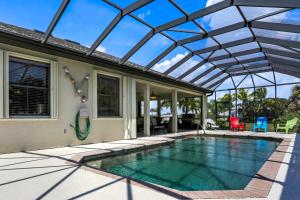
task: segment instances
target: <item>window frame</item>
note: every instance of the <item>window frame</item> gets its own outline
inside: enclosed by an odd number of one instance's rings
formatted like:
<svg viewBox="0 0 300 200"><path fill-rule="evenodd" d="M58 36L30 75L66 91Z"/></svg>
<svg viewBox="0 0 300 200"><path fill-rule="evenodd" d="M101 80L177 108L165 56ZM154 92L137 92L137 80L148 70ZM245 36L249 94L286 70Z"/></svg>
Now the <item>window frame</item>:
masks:
<svg viewBox="0 0 300 200"><path fill-rule="evenodd" d="M94 70L93 75L93 107L93 118L96 119L123 119L123 103L122 105L123 99L123 76L121 75L103 71L99 70ZM119 79L119 115L113 116L98 116L98 74L101 75Z"/></svg>
<svg viewBox="0 0 300 200"><path fill-rule="evenodd" d="M0 118L9 119L54 119L58 118L58 94L57 96L58 88L58 66L56 61L44 58L29 55L10 51L3 51L2 49L3 54L3 58L1 61L1 54L0 55L0 60L3 65L3 76L2 81L0 80L3 84L3 97L2 102L3 108L1 113L1 105L0 108ZM11 117L9 114L9 62L11 56L16 58L29 60L35 62L40 62L44 63L49 64L49 91L49 107L50 111L49 116L15 116ZM1 84L0 86L0 93L1 91ZM1 99L0 102L1 104Z"/></svg>

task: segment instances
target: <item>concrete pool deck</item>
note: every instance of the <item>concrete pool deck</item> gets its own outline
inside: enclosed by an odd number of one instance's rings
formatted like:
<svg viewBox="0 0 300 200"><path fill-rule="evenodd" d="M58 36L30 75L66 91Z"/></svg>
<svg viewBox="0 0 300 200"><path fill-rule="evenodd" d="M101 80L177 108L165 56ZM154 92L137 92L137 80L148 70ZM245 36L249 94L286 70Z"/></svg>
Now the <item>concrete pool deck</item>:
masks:
<svg viewBox="0 0 300 200"><path fill-rule="evenodd" d="M129 179L122 177L110 177L100 173L96 173L92 170L88 170L77 162L80 155L92 154L99 151L117 151L121 149L126 149L130 146L134 147L160 143L162 141L169 141L171 138L183 135L195 134L195 131L181 133L160 136L146 137L131 140L124 140L106 143L102 143L42 150L7 154L0 155L0 199L101 199L175 199L186 198L175 193L162 190L160 187L140 185ZM265 136L284 138L291 141L283 152L283 161L273 163L279 163L279 170L273 180L267 180L271 183L271 189L265 199L297 199L300 194L299 188L300 180L300 137L295 134L291 134L287 135L283 134L269 133L265 134L261 133L243 132L235 133L227 131L207 131L208 134L217 134ZM207 193L207 196L202 198L217 197ZM195 195L188 198L199 198L200 196ZM235 199L240 198L236 195Z"/></svg>

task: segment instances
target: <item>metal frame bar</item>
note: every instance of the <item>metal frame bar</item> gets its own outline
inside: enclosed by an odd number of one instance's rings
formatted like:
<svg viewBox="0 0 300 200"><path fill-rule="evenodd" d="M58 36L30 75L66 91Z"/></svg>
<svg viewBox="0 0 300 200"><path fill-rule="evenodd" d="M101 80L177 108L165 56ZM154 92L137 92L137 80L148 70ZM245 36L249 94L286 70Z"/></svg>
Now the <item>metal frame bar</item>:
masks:
<svg viewBox="0 0 300 200"><path fill-rule="evenodd" d="M175 32L188 33L195 34L199 34L197 35L203 34L203 33L195 31L190 30L178 29L169 29L165 31Z"/></svg>
<svg viewBox="0 0 300 200"><path fill-rule="evenodd" d="M228 70L233 66L228 66L227 68L219 72L208 79L200 84L198 85L201 87L208 83L208 82L213 81L224 73L227 73L229 76Z"/></svg>
<svg viewBox="0 0 300 200"><path fill-rule="evenodd" d="M144 71L138 68L125 65L118 64L114 61L104 59L97 56L88 56L83 52L75 51L71 49L63 48L54 44L49 44L47 43L43 44L38 41L33 41L26 37L20 37L16 35L5 32L0 32L0 42L5 44L15 46L26 49L55 56L66 58L81 62L88 63L94 66L100 66L107 69L119 71L128 75L144 77L144 78L156 81L174 85L184 88L189 88L192 90L202 92L211 92L210 90L206 89L181 81L177 80L173 78L167 77L161 78L163 77L159 74L148 71Z"/></svg>
<svg viewBox="0 0 300 200"><path fill-rule="evenodd" d="M230 74L232 77L237 76L246 75L250 74L248 75L258 73L268 72L272 71L272 68L269 69L262 69L255 71L248 71L239 73L231 74Z"/></svg>
<svg viewBox="0 0 300 200"><path fill-rule="evenodd" d="M228 74L227 76L216 82L208 87L208 89L212 88L216 85L225 81L229 76Z"/></svg>
<svg viewBox="0 0 300 200"><path fill-rule="evenodd" d="M87 55L91 55L102 42L111 32L115 27L122 19L123 17L140 8L152 2L154 0L139 0L141 1L136 1L133 3L129 5L124 9L120 11L110 23L96 40L92 45L89 50L87 54Z"/></svg>
<svg viewBox="0 0 300 200"><path fill-rule="evenodd" d="M290 75L297 77L299 77L300 71L300 69L295 67L289 66L289 68L287 68L287 65L284 65L276 63L272 63L273 67L274 65L274 70L276 71L280 71L280 73L282 73Z"/></svg>
<svg viewBox="0 0 300 200"><path fill-rule="evenodd" d="M226 59L236 57L252 54L256 53L261 52L261 49L259 48L254 48L256 49L252 49L244 51L234 53L226 55L223 55L215 57L208 59L209 63L210 62Z"/></svg>
<svg viewBox="0 0 300 200"><path fill-rule="evenodd" d="M249 37L251 38L247 38L223 44L222 47L218 46L220 45L202 49L201 50L193 51L194 55L198 55L204 53L210 52L211 51L218 50L244 44L255 41L260 42L262 42L270 44L274 44L274 40L278 42L283 45L287 43L291 44L294 43L294 42L283 40L274 39L265 37L259 37L255 38ZM161 54L151 62L152 63L148 65L147 64L146 69L149 69L156 64L156 60L157 62L160 60L170 52L171 51L166 51ZM258 49L252 50L254 49L245 51L245 53L248 51L251 52L259 52ZM235 56L247 55L247 54L242 54L242 52L239 53L235 53L234 57ZM298 44L294 44L293 47L297 48ZM221 57L216 59L217 58L211 59L215 61L218 59L221 59ZM300 42L298 42L299 44L299 49L300 47ZM177 43L176 46L177 47L179 43ZM228 58L230 58L230 56L225 57ZM172 50L176 47L171 47L173 48ZM272 42L269 41L271 40Z"/></svg>
<svg viewBox="0 0 300 200"><path fill-rule="evenodd" d="M247 73L245 77L237 84L236 88L238 88L249 75L249 73Z"/></svg>
<svg viewBox="0 0 300 200"><path fill-rule="evenodd" d="M277 86L281 86L290 85L300 84L300 82L291 82L293 83L289 83L277 84ZM230 88L228 89L216 90L213 92L218 92L231 90L235 90L235 88ZM257 88L272 87L274 87L273 83L272 85L257 86ZM250 89L254 87L244 87L242 88L237 88L240 89Z"/></svg>
<svg viewBox="0 0 300 200"><path fill-rule="evenodd" d="M46 43L52 32L56 26L57 24L64 12L70 2L70 0L63 0L63 2L61 3L59 8L51 21L51 22L48 27L44 35L44 37L42 41L40 42L42 43Z"/></svg>
<svg viewBox="0 0 300 200"><path fill-rule="evenodd" d="M201 78L203 77L215 69L219 68L221 69L223 67L229 67L233 66L237 64L244 64L258 61L265 60L265 57L259 57L257 58L244 60L240 62L235 61L235 62L226 63L224 64L216 65L210 68L196 77L189 82L192 83L193 83L197 81Z"/></svg>
<svg viewBox="0 0 300 200"><path fill-rule="evenodd" d="M258 21L254 21L249 24L250 27L255 28L265 29L275 31L280 31L296 33L300 33L300 25L286 24L276 23L268 22Z"/></svg>
<svg viewBox="0 0 300 200"><path fill-rule="evenodd" d="M205 64L207 63L207 59L208 59L209 59L209 57L213 54L213 52L208 56L208 58L206 59L204 59L200 62L194 66L190 69L188 70L178 77L178 79L182 79L184 78L194 71L201 67Z"/></svg>
<svg viewBox="0 0 300 200"><path fill-rule="evenodd" d="M194 78L190 81L188 82L193 83L197 81L203 77L210 73L216 69L218 68L215 66L214 66L210 68L204 72L200 74Z"/></svg>
<svg viewBox="0 0 300 200"><path fill-rule="evenodd" d="M287 56L297 58L299 58L299 55L295 53L295 54L282 51L278 50L275 50L264 48L261 49L268 51L266 52L272 53L278 55ZM246 63L248 62L241 61L241 63L245 64ZM239 54L240 55L248 55L246 54L241 54L243 53ZM255 49L253 52L257 50L259 53L258 49ZM237 63L229 63L232 64L239 64ZM225 66L227 66L226 63ZM209 58L208 61L210 60ZM191 73L193 72L192 70ZM256 61L258 61L257 59Z"/></svg>
<svg viewBox="0 0 300 200"><path fill-rule="evenodd" d="M281 58L278 58L270 56L269 55L271 63L275 63L280 64L285 66L289 66L287 67L292 68L300 70L300 66L299 64L300 62L297 62Z"/></svg>
<svg viewBox="0 0 300 200"><path fill-rule="evenodd" d="M297 48L300 48L300 42L294 41L284 40L276 38L275 40L275 38L271 38L259 36L257 36L255 41L271 44L273 44L281 46L285 46Z"/></svg>
<svg viewBox="0 0 300 200"><path fill-rule="evenodd" d="M182 79L189 75L189 74L193 72L204 65L204 64L208 63L204 60L203 60L188 70L178 77L178 79Z"/></svg>
<svg viewBox="0 0 300 200"><path fill-rule="evenodd" d="M231 6L232 4L229 0L225 0L225 1L220 2L195 12L190 14L188 19L186 19L186 17L177 18L177 19L171 21L159 26L156 28L157 32L172 28L186 22L202 17L213 13L223 9Z"/></svg>
<svg viewBox="0 0 300 200"><path fill-rule="evenodd" d="M227 73L232 80L234 85L235 84L232 78L236 74L228 74L236 71L229 70L231 66L238 64L244 64L261 60L267 60L273 64L270 65L273 70L274 78L274 83L276 86L275 71L298 77L300 73L299 63L285 59L277 58L271 56L267 56L266 53L291 58L300 59L299 52L292 53L274 49L264 48L260 47L260 42L278 45L289 49L294 48L300 48L300 42L260 36L256 36L252 29L255 28L277 31L282 31L296 33L300 33L300 26L298 25L257 21L260 19L271 16L300 7L300 2L293 0L277 1L279 0L250 0L226 0L212 5L190 14L183 9L173 0L168 1L185 16L170 21L156 27L153 27L138 17L132 14L132 12L154 1L155 0L142 0L136 1L123 9L119 6L108 0L102 0L120 11L95 41L88 50L87 55L93 57L93 53L102 42L111 32L123 18L124 16L128 15L151 29L141 40L128 51L117 64L122 65L152 38L156 33L160 33L169 39L175 42L152 60L144 69L146 71L150 69L173 50L179 46L186 48L190 53L161 74L166 77L175 70L195 55L198 55L212 51L209 57L194 66L178 77L176 81L180 81L206 63L220 60L228 58L233 58L237 61L218 65L215 65L199 75L190 82L195 82L215 69L227 67L220 72L198 85L201 86L205 85L216 78L223 73ZM205 16L235 5L243 19L243 21L208 32L199 24L194 20ZM218 35L240 29L248 26L252 34L252 37L247 38L223 44L221 44L212 37ZM282 8L287 8L278 11L272 12L248 21L239 6L269 7ZM68 5L71 0L63 0L60 6L48 27L41 40L41 44L48 45L47 40L48 40ZM185 46L185 44L204 39L207 38L212 38L218 45L194 51ZM231 54L226 48L248 43L254 41L258 42L260 48L248 50ZM197 35L177 41L163 32L165 30L177 32L185 32L197 34ZM171 29L186 22L193 22L205 33L186 30ZM237 60L236 56L248 55L257 52L263 52L266 57L262 58L249 59L241 61ZM211 58L212 52L223 49L229 54ZM252 79L254 88L255 87L252 75L255 75L270 82L270 81L250 71L253 67L244 68L241 72L247 70ZM259 67L264 71L263 67Z"/></svg>
<svg viewBox="0 0 300 200"><path fill-rule="evenodd" d="M214 30L203 35L199 35L188 38L178 41L178 46L196 41L210 37L221 34L240 29L240 28L249 27L252 32L253 32L251 28L251 27L256 28L261 28L270 30L279 31L293 32L300 33L300 26L298 25L281 24L277 23L265 22L254 21L248 22L244 21L246 22L241 22ZM277 11L276 14L278 13ZM216 50L218 49L213 49Z"/></svg>
<svg viewBox="0 0 300 200"><path fill-rule="evenodd" d="M265 80L265 81L275 84L273 81L266 79L266 78L259 75L255 73L253 73L253 75ZM261 72L256 72L259 73ZM272 70L273 72L273 69Z"/></svg>
<svg viewBox="0 0 300 200"><path fill-rule="evenodd" d="M223 74L225 70L223 71L221 71L211 77L204 81L200 84L198 85L201 86L202 86L214 80Z"/></svg>
<svg viewBox="0 0 300 200"><path fill-rule="evenodd" d="M124 63L137 51L154 35L154 31L153 29L151 30L144 36L142 40L141 40L128 52L126 54L121 60L122 65Z"/></svg>
<svg viewBox="0 0 300 200"><path fill-rule="evenodd" d="M261 64L255 64L255 65L247 67L249 69L255 69L258 68L256 69L263 68L270 66L271 65ZM243 67L239 68L228 70L228 73L234 73L243 71L247 70Z"/></svg>
<svg viewBox="0 0 300 200"><path fill-rule="evenodd" d="M184 58L180 60L164 72L162 73L166 75L172 72L177 68L183 64L187 61L192 57L193 57L193 53L188 53L190 54L187 54Z"/></svg>
<svg viewBox="0 0 300 200"><path fill-rule="evenodd" d="M233 5L239 6L243 6L260 7L270 7L287 8L299 8L300 6L300 2L296 0L286 0L282 1L274 0L262 0L264 1L256 0L250 0L252 1L246 0L233 0Z"/></svg>
<svg viewBox="0 0 300 200"><path fill-rule="evenodd" d="M262 48L262 51L266 53L277 55L287 57L298 59L300 59L300 53L295 53L284 51L273 49L266 48Z"/></svg>

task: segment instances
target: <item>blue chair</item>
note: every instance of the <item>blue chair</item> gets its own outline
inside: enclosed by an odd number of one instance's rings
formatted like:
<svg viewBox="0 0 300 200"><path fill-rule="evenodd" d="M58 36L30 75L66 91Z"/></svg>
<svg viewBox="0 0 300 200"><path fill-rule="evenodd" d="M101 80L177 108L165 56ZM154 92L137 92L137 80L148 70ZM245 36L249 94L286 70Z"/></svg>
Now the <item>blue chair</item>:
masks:
<svg viewBox="0 0 300 200"><path fill-rule="evenodd" d="M268 128L267 118L265 117L259 117L258 116L257 121L258 122L254 123L253 128L253 132L256 132L256 129L264 129L264 132L267 132Z"/></svg>

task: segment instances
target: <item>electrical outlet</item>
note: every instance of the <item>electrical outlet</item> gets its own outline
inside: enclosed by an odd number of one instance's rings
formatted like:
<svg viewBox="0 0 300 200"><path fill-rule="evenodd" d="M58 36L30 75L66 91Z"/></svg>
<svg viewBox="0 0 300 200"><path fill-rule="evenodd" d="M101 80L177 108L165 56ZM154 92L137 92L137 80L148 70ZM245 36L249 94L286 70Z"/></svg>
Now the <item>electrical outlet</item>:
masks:
<svg viewBox="0 0 300 200"><path fill-rule="evenodd" d="M64 134L68 133L67 132L67 129L64 129Z"/></svg>

